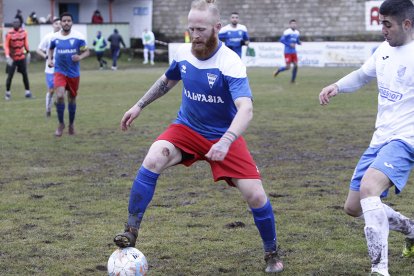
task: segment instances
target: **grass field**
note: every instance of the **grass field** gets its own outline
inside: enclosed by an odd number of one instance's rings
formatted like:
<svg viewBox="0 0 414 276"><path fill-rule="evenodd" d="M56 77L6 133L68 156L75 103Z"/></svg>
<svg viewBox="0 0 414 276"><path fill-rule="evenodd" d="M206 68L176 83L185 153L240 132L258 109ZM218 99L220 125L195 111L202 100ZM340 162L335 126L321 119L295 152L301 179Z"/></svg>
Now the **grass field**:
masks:
<svg viewBox="0 0 414 276"><path fill-rule="evenodd" d="M44 77L41 62L30 66L30 80L35 99L26 101L20 74L14 77L11 102L0 100L0 275L106 275L106 261L115 248L112 242L114 234L122 230L127 217L129 189L147 149L160 132L174 119L180 100L180 86L148 107L129 132L119 131L119 122L123 114L166 69L167 64L158 64L154 67L143 67L138 60L121 61L119 71L98 71L96 61L91 58L83 63L76 122L77 135L55 138L53 134L57 124L55 111L50 119L44 117ZM289 83L290 72L272 79L272 68L249 68L248 72L254 96L255 117L245 136L259 167L276 215L279 244L284 253L285 270L282 275L368 275L369 265L362 223L345 215L342 208L348 189L348 183L357 160L368 145L373 131L376 109L376 89L373 83L356 94L338 96L326 107L319 106L318 97L321 88L349 72L353 68L300 68L296 86ZM237 190L229 187L223 182L213 183L208 166L204 163L198 163L190 168L179 166L169 169L160 177L154 198L144 217L137 247L146 255L150 266L150 275L265 275L261 241L247 207ZM400 258L403 236L391 232L389 249L390 275L412 275L413 261ZM402 196L391 195L386 201L405 215L413 216L412 200L414 193L411 179ZM241 222L246 226L238 228L235 222ZM0 90L4 94L4 82Z"/></svg>

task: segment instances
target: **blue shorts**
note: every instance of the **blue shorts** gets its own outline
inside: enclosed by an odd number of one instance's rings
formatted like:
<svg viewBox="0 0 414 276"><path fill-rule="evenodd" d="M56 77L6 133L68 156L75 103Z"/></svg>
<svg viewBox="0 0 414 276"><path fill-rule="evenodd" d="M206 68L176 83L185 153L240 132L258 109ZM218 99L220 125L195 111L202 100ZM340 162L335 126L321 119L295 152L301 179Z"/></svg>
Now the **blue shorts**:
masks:
<svg viewBox="0 0 414 276"><path fill-rule="evenodd" d="M144 48L150 51L154 51L155 49L155 44L151 44L153 45L144 45Z"/></svg>
<svg viewBox="0 0 414 276"><path fill-rule="evenodd" d="M52 73L53 74L46 73L45 80L46 80L46 84L49 90L50 89L54 88L54 74Z"/></svg>
<svg viewBox="0 0 414 276"><path fill-rule="evenodd" d="M355 191L359 191L362 178L369 167L370 168L377 169L386 175L394 185L396 194L400 193L402 191L406 184L411 171L414 165L414 148L407 143L401 140L395 140L376 148L369 147L361 157L356 167L350 183L350 190ZM380 196L385 197L388 193L388 189Z"/></svg>

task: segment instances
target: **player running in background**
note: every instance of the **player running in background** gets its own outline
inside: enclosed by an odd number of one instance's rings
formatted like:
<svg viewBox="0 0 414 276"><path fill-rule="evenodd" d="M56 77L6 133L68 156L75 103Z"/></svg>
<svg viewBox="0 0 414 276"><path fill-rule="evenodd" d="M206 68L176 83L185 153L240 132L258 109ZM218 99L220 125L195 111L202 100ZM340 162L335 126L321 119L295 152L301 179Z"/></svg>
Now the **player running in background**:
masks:
<svg viewBox="0 0 414 276"><path fill-rule="evenodd" d="M371 275L379 275L388 276L388 242L389 230L397 231L406 235L406 245L402 256L409 257L414 257L414 221L404 216L387 205L381 202L381 198L387 195L389 188L394 186L396 193L401 192L405 186L414 164L414 135L413 131L414 119L414 83L412 75L414 71L414 6L411 0L386 0L381 5L379 11L379 18L386 41L382 43L371 57L365 62L361 68L347 75L335 83L323 88L319 96L320 103L324 105L328 104L331 97L335 96L339 93L347 93L355 91L375 78L377 78L379 92L378 97L378 110L376 122L376 128L369 146L362 156L357 165L351 180L349 193L344 208L346 213L354 217L358 217L365 220L364 230L371 262Z"/></svg>
<svg viewBox="0 0 414 276"><path fill-rule="evenodd" d="M290 69L292 62L293 64L293 68L292 72L291 83L295 83L296 78L298 69L298 59L297 55L296 46L301 44L300 39L300 34L297 28L297 23L295 19L292 19L289 23L291 28L286 29L279 41L284 44L284 53L286 66L281 67L274 71L273 76L276 77L279 73Z"/></svg>
<svg viewBox="0 0 414 276"><path fill-rule="evenodd" d="M181 106L176 119L156 140L151 146L139 170L131 189L128 209L129 215L125 231L115 236L114 241L120 247L135 246L138 233L144 213L154 194L158 177L165 169L178 164L189 166L195 162L203 160L210 164L215 181L224 180L231 186L237 187L251 209L254 220L263 242L267 272L279 272L283 270L283 264L279 257L277 243L275 222L272 206L264 190L259 172L242 135L247 128L253 116L252 95L246 73L246 68L239 57L218 39L218 33L221 27L219 11L213 1L197 0L192 3L188 18L188 25L192 42L184 44L178 49L175 58L165 74L161 76L139 101L126 112L121 121L121 127L124 132L149 104L167 93L181 80L183 85Z"/></svg>
<svg viewBox="0 0 414 276"><path fill-rule="evenodd" d="M67 95L68 99L69 126L68 131L69 135L75 135L74 123L76 111L76 97L78 92L80 76L80 66L79 61L89 56L89 50L83 35L75 30L71 30L73 23L73 16L69 13L63 13L60 18L62 28L60 32L54 34L51 39L48 57L48 63L50 67L54 67L54 82L56 97L56 109L59 123L54 135L58 137L62 136L65 127L64 120L65 100L64 98L66 89L68 91Z"/></svg>
<svg viewBox="0 0 414 276"><path fill-rule="evenodd" d="M27 68L27 62L30 61L30 53L27 34L25 30L21 28L22 23L17 17L13 21L13 27L6 35L4 44L4 48L7 65L6 66L7 77L6 84L5 100L10 100L11 96L11 91L10 91L12 80L17 67L18 72L22 74L23 82L25 89L25 98L32 98L32 94L30 90Z"/></svg>
<svg viewBox="0 0 414 276"><path fill-rule="evenodd" d="M242 46L244 45L248 46L249 42L249 37L247 29L245 25L239 24L239 14L236 12L232 12L230 19L231 23L223 27L220 31L218 36L220 40L224 42L226 46L233 50L235 52L241 57L242 53Z"/></svg>
<svg viewBox="0 0 414 276"><path fill-rule="evenodd" d="M40 43L36 52L41 57L46 60L45 65L45 77L47 89L46 98L46 116L49 117L51 116L51 111L53 99L54 87L54 81L53 83L54 75L54 68L48 66L48 55L51 37L53 36L53 34L60 31L61 27L59 18L54 18L52 23L53 31L45 36Z"/></svg>

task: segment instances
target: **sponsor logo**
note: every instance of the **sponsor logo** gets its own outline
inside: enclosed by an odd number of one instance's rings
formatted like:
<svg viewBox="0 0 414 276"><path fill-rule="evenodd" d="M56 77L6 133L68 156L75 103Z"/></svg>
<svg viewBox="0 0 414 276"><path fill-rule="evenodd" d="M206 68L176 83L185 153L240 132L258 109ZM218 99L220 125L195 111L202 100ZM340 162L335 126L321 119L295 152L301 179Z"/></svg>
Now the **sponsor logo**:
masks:
<svg viewBox="0 0 414 276"><path fill-rule="evenodd" d="M388 101L396 102L401 100L403 96L401 93L393 91L391 91L387 88L381 87L379 87L379 92L381 97L390 100Z"/></svg>
<svg viewBox="0 0 414 276"><path fill-rule="evenodd" d="M218 76L214 74L208 73L207 72L207 76L210 88L212 88Z"/></svg>
<svg viewBox="0 0 414 276"><path fill-rule="evenodd" d="M392 164L385 162L384 161L384 165L389 168L394 169L394 166Z"/></svg>
<svg viewBox="0 0 414 276"><path fill-rule="evenodd" d="M223 99L220 96L208 95L200 93L190 92L188 89L187 91L184 87L184 95L189 99L200 102L213 103L224 103Z"/></svg>
<svg viewBox="0 0 414 276"><path fill-rule="evenodd" d="M76 54L77 52L77 50L75 49L57 49L57 53L62 54Z"/></svg>
<svg viewBox="0 0 414 276"><path fill-rule="evenodd" d="M403 77L406 71L406 67L405 66L401 66L400 64L398 71L397 72L398 77L401 78Z"/></svg>

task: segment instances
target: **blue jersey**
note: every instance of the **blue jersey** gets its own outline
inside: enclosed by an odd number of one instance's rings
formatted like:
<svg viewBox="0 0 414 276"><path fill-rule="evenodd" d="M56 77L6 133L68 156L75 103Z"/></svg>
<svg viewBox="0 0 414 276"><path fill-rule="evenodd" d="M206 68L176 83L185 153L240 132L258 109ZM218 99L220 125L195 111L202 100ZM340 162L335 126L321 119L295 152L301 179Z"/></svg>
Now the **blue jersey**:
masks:
<svg viewBox="0 0 414 276"><path fill-rule="evenodd" d="M87 48L86 40L85 40L83 35L75 30L71 30L69 34L65 36L58 32L53 35L50 42L50 49L55 49L55 72L58 72L70 78L79 77L80 73L80 66L79 62L72 61L72 56L76 54L81 54L81 52Z"/></svg>
<svg viewBox="0 0 414 276"><path fill-rule="evenodd" d="M291 46L292 42L294 44L301 44L300 39L300 34L298 30L294 30L290 28L286 30L285 30L281 38L280 37L280 42L284 44L285 46L284 54L289 54L296 53L296 48Z"/></svg>
<svg viewBox="0 0 414 276"><path fill-rule="evenodd" d="M205 60L200 60L193 56L191 52L191 44L184 44L178 49L174 60L165 74L168 79L173 80L182 80L183 84L182 95L182 102L175 123L183 124L189 127L207 139L212 140L220 138L228 129L237 111L234 100L240 97L247 97L251 98L252 96L246 72L246 68L239 57L235 53L220 42L219 46L215 53L209 58Z"/></svg>
<svg viewBox="0 0 414 276"><path fill-rule="evenodd" d="M231 24L228 24L221 29L219 33L219 39L225 43L225 45L234 51L241 57L242 49L243 44L244 46L244 41L248 41L250 39L249 38L246 26L239 24L234 28Z"/></svg>

